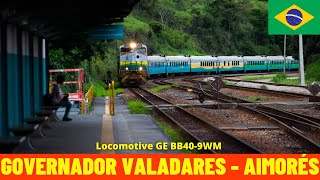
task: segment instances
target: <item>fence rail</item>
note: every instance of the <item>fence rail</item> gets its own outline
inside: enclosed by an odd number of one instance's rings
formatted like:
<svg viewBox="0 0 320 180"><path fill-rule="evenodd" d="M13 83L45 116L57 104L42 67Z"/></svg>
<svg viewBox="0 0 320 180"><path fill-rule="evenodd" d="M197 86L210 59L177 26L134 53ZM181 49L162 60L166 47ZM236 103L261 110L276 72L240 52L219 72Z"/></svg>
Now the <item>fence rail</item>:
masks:
<svg viewBox="0 0 320 180"><path fill-rule="evenodd" d="M94 87L92 84L88 91L85 95L84 99L81 103L81 114L87 114L89 112L89 108L92 104L93 101Z"/></svg>
<svg viewBox="0 0 320 180"><path fill-rule="evenodd" d="M108 84L109 89L108 93L109 97L109 111L110 115L114 116L113 115L115 114L114 107L114 81L112 81L112 82Z"/></svg>

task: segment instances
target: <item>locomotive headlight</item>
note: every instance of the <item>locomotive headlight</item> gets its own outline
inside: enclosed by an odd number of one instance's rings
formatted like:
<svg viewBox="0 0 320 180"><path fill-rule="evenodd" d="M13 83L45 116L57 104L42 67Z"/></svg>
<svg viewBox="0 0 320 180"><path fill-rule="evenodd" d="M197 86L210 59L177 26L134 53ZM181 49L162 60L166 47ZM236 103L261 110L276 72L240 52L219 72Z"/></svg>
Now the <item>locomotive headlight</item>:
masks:
<svg viewBox="0 0 320 180"><path fill-rule="evenodd" d="M131 49L135 49L137 45L136 43L132 42L131 44L130 42L130 47Z"/></svg>
<svg viewBox="0 0 320 180"><path fill-rule="evenodd" d="M144 68L140 67L139 70L142 71L143 69Z"/></svg>
<svg viewBox="0 0 320 180"><path fill-rule="evenodd" d="M128 70L128 67L126 67L125 70Z"/></svg>

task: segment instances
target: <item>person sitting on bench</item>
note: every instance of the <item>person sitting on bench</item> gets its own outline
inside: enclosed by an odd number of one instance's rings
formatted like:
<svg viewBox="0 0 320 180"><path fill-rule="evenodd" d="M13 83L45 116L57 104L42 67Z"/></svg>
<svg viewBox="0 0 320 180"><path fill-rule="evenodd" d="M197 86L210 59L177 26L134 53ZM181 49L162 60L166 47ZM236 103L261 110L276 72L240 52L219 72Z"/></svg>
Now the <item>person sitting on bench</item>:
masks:
<svg viewBox="0 0 320 180"><path fill-rule="evenodd" d="M52 89L52 102L54 105L65 106L66 106L65 115L64 113L63 121L71 121L72 119L67 117L70 111L72 105L68 98L68 94L63 94L61 89L61 85L64 83L65 79L66 78L62 75L58 75L57 78L57 84L54 84L53 88Z"/></svg>

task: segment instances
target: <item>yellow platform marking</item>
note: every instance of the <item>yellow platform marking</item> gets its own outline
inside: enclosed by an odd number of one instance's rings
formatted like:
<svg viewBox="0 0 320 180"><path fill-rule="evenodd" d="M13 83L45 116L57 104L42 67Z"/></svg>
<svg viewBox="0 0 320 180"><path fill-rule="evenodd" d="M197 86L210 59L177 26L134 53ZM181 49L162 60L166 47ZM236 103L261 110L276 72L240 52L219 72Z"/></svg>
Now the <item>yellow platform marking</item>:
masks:
<svg viewBox="0 0 320 180"><path fill-rule="evenodd" d="M109 112L109 101L108 97L106 97L105 102L105 112L103 116L102 125L102 131L101 140L101 144L113 144L114 142L113 130L112 117ZM101 154L114 154L117 153L113 150L101 150Z"/></svg>

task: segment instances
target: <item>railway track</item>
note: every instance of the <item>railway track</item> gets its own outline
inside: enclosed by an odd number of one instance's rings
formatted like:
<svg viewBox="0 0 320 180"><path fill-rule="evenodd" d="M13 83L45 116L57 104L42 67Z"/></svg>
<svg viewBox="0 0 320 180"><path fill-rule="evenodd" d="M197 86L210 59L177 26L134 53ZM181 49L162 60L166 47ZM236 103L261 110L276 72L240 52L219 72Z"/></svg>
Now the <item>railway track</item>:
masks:
<svg viewBox="0 0 320 180"><path fill-rule="evenodd" d="M240 105L243 103L250 104L251 102L236 98L228 96L224 94L215 92L211 89L205 88L201 89L189 86L181 86L178 88L188 89L192 89L195 93L203 91L206 96L212 98L219 98L220 101L224 101L226 103L236 103L243 108L247 109L253 113L261 114L273 120L273 122L282 128L287 132L292 135L296 137L302 142L303 142L303 146L309 149L313 152L320 152L320 137L319 139L320 131L320 120L316 118L305 116L300 116L296 114L284 111L279 110L261 105L257 106L253 106L247 107L249 106ZM169 82L165 82L157 82L160 84L170 84Z"/></svg>
<svg viewBox="0 0 320 180"><path fill-rule="evenodd" d="M301 124L320 129L320 119L313 117L296 113L294 113L286 111L273 108L268 106L262 105L261 104L256 107L256 109L272 116L281 118L289 122L293 122ZM219 99L228 103L234 102L241 103L251 103L253 102L228 96L219 92L220 97ZM215 94L215 96L217 96L217 92L207 87L205 91L210 94ZM312 96L304 95L295 95L294 93L293 97L310 97ZM278 93L275 94L279 95L283 95L283 93L278 94ZM207 84L203 84L204 86L208 86ZM290 96L290 94L288 95L285 96Z"/></svg>
<svg viewBox="0 0 320 180"><path fill-rule="evenodd" d="M231 153L235 154L250 153L262 153L261 151L239 139L237 137L233 136L218 128L209 124L201 118L196 116L191 113L180 107L174 106L169 101L162 98L142 88L131 88L130 90L135 94L140 97L146 102L154 106L158 112L165 116L175 123L178 127L190 136L197 142L214 142L221 143L223 147L219 150L213 149L208 150L212 153L225 153L223 154ZM155 106L161 104L170 104L173 106L169 107L162 108Z"/></svg>
<svg viewBox="0 0 320 180"><path fill-rule="evenodd" d="M255 92L271 94L282 96L282 95L290 97L301 98L307 98L311 99L318 98L311 95L304 94L291 92L279 91L274 90L248 87L239 86L229 85L224 85L225 88L227 88L235 90L239 90ZM193 78L191 79L185 78L184 81L189 81L194 83L197 84L201 83L202 84L206 84L208 83L198 80L194 80L197 78ZM300 87L307 88L304 86L286 85L280 84L268 83L269 84L277 86L288 86L297 87L302 88ZM252 83L263 84L267 84L263 82L256 82L252 81ZM238 80L236 81L239 82L246 82L248 81ZM227 79L223 78L223 80L228 80L228 77ZM320 99L319 97L318 99ZM251 84L251 81L250 82Z"/></svg>
<svg viewBox="0 0 320 180"><path fill-rule="evenodd" d="M247 82L257 84L264 84L278 86L286 86L295 87L306 88L306 86L297 85L285 84L278 83L266 82L253 81L247 80L236 79L230 78L225 78L223 79L228 81L235 82Z"/></svg>

